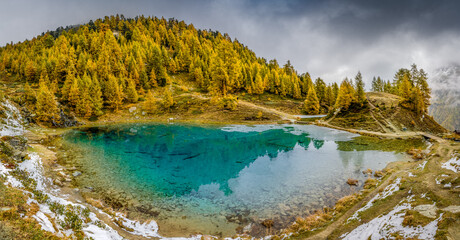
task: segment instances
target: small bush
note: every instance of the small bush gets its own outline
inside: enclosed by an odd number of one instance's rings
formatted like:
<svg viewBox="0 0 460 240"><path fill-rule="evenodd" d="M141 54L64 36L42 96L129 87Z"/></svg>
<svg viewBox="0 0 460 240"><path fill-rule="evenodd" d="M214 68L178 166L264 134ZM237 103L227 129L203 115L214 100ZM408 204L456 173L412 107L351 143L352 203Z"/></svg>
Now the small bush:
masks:
<svg viewBox="0 0 460 240"><path fill-rule="evenodd" d="M225 97L220 98L218 102L219 104L223 109L230 110L232 111L237 109L237 98L235 96L231 96L229 95Z"/></svg>

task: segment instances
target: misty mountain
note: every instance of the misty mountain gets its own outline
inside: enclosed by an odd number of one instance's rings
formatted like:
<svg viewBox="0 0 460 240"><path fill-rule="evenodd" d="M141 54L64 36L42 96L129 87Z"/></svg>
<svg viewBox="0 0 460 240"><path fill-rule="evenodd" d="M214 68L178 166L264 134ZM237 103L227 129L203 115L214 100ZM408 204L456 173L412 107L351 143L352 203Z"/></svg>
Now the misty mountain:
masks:
<svg viewBox="0 0 460 240"><path fill-rule="evenodd" d="M432 88L432 94L431 105L429 108L429 114L433 116L436 121L446 128L450 130L460 129L460 65L451 65L446 67L440 68L435 71L430 79L430 85Z"/></svg>

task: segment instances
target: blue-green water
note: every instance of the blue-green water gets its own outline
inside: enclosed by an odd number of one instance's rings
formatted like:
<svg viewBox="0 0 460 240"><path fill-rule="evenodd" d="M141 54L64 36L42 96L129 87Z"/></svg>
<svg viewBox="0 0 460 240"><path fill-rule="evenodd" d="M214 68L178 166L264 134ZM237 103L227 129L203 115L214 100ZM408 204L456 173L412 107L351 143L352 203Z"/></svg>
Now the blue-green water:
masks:
<svg viewBox="0 0 460 240"><path fill-rule="evenodd" d="M340 197L354 190L345 184L347 178L355 178L363 181L366 177L361 173L365 168L382 169L389 162L404 158L400 154L375 150L349 151L338 150L339 146L357 136L346 132L313 126L289 125L229 126L223 127L168 124L134 124L76 130L66 135L65 139L83 150L78 163L85 174L80 178L81 184L93 187L99 192L114 195L122 201L129 201L132 208L152 212L160 227L160 233L171 236L200 232L206 234L220 234L228 236L234 233L237 226L244 226L251 222L258 222L262 219L275 219L279 226L285 226L297 216L301 216L326 205L331 205Z"/></svg>

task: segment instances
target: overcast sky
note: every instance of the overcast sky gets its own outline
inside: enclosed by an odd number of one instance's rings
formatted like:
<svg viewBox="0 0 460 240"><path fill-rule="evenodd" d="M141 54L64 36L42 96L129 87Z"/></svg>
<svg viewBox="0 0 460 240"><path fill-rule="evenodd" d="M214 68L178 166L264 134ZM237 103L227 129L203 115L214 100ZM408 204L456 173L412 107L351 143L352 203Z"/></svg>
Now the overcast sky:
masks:
<svg viewBox="0 0 460 240"><path fill-rule="evenodd" d="M53 30L60 26L85 23L91 20L118 13L131 17L141 14L168 18L172 17L194 24L196 28L217 30L239 40L262 57L269 59L275 58L283 65L288 59L300 73L308 71L313 78L320 77L328 82L339 81L346 77L353 77L360 69L369 87L371 78L378 75L388 79L392 78L398 68L407 67L414 63L431 73L437 68L460 62L460 1L394 0L379 1L363 0L359 1L345 0L306 1L258 0L198 0L194 1L118 0L2 0L0 10L0 45L29 39L48 30Z"/></svg>

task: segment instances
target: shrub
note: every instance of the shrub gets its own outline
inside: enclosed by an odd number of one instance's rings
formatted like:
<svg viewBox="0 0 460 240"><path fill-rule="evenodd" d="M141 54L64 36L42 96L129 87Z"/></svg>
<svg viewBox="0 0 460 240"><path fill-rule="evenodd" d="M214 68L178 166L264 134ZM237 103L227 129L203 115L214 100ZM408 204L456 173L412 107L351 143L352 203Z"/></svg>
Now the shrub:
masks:
<svg viewBox="0 0 460 240"><path fill-rule="evenodd" d="M221 98L220 98L218 102L219 104L223 109L230 110L232 111L237 109L237 98L234 96L229 95Z"/></svg>

